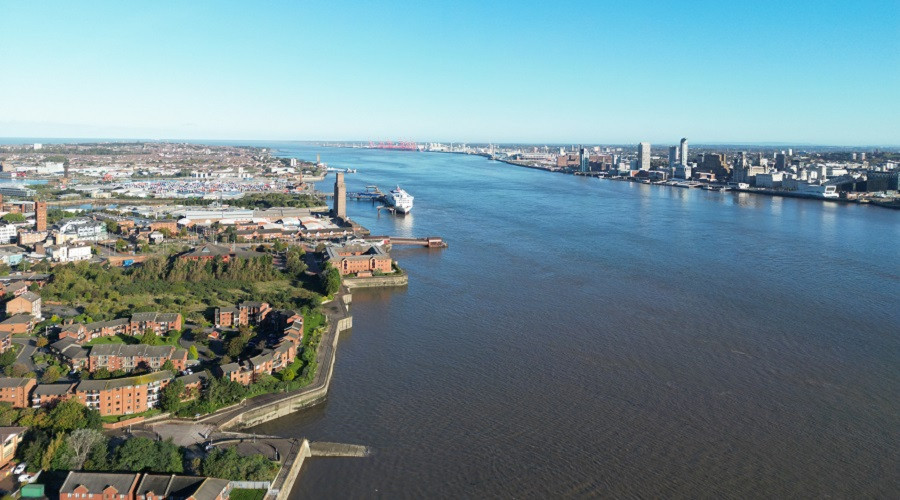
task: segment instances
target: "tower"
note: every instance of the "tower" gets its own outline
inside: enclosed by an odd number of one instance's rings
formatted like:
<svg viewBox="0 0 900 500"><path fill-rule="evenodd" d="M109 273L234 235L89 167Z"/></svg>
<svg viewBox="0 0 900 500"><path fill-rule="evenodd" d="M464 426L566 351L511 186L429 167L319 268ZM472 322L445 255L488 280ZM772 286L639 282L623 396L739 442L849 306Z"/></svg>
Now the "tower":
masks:
<svg viewBox="0 0 900 500"><path fill-rule="evenodd" d="M679 148L676 146L671 146L669 149L668 161L670 167L675 167L679 162Z"/></svg>
<svg viewBox="0 0 900 500"><path fill-rule="evenodd" d="M346 218L346 187L344 181L344 172L336 172L336 178L334 186L334 196L333 213L335 217Z"/></svg>
<svg viewBox="0 0 900 500"><path fill-rule="evenodd" d="M686 166L688 165L688 144L686 138L682 138L680 142L680 161L681 165Z"/></svg>
<svg viewBox="0 0 900 500"><path fill-rule="evenodd" d="M589 160L589 154L586 148L581 147L580 150L580 172L584 173L590 171Z"/></svg>
<svg viewBox="0 0 900 500"><path fill-rule="evenodd" d="M638 159L638 168L641 170L649 170L651 162L650 147L650 143L646 142L642 142L639 144Z"/></svg>
<svg viewBox="0 0 900 500"><path fill-rule="evenodd" d="M47 205L45 201L39 201L35 200L35 206L36 228L37 231L47 231Z"/></svg>

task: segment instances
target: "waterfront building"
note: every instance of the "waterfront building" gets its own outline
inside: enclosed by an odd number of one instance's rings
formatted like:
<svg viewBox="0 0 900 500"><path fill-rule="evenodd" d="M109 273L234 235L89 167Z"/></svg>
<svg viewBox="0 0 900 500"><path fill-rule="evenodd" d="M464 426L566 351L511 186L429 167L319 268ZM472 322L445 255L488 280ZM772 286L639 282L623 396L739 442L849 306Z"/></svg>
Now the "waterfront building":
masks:
<svg viewBox="0 0 900 500"><path fill-rule="evenodd" d="M891 191L900 191L900 172L894 171L881 172L872 170L868 170L866 173L866 191L870 192Z"/></svg>
<svg viewBox="0 0 900 500"><path fill-rule="evenodd" d="M681 164L681 165L676 166L675 170L674 177L680 179L684 179L686 180L692 178L692 166L688 165Z"/></svg>
<svg viewBox="0 0 900 500"><path fill-rule="evenodd" d="M370 275L375 272L388 273L392 271L392 261L390 255L377 245L331 245L326 248L326 259L338 269L341 275L356 274Z"/></svg>
<svg viewBox="0 0 900 500"><path fill-rule="evenodd" d="M335 175L333 210L333 215L338 218L342 219L346 218L346 186L344 180L344 172L336 172Z"/></svg>
<svg viewBox="0 0 900 500"><path fill-rule="evenodd" d="M582 147L580 150L580 172L585 173L590 171L590 159L589 154L587 149Z"/></svg>
<svg viewBox="0 0 900 500"><path fill-rule="evenodd" d="M5 186L0 186L0 195L5 196L16 198L29 198L33 197L36 193L34 189L28 188L23 185L7 185Z"/></svg>
<svg viewBox="0 0 900 500"><path fill-rule="evenodd" d="M776 171L781 171L786 170L787 164L787 156L783 153L777 153L775 157L776 162L775 167Z"/></svg>
<svg viewBox="0 0 900 500"><path fill-rule="evenodd" d="M675 167L679 162L679 150L677 146L672 146L669 148L668 163L670 167Z"/></svg>
<svg viewBox="0 0 900 500"><path fill-rule="evenodd" d="M649 170L651 166L651 147L650 143L646 142L640 142L638 150L638 166L637 166L639 170Z"/></svg>
<svg viewBox="0 0 900 500"><path fill-rule="evenodd" d="M688 166L688 142L686 138L682 138L680 142L680 162L682 166Z"/></svg>

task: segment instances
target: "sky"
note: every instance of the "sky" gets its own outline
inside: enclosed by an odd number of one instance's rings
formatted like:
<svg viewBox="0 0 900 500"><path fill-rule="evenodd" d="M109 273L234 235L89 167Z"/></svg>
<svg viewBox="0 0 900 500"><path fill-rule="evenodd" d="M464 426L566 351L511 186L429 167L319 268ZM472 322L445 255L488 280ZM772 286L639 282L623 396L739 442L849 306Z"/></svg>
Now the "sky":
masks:
<svg viewBox="0 0 900 500"><path fill-rule="evenodd" d="M900 145L900 1L704 1L678 2L608 1L389 1L257 2L153 1L137 2L0 0L0 137L68 137L174 139L383 140L610 144L644 141L674 144L683 136L695 143L782 143L848 145Z"/></svg>

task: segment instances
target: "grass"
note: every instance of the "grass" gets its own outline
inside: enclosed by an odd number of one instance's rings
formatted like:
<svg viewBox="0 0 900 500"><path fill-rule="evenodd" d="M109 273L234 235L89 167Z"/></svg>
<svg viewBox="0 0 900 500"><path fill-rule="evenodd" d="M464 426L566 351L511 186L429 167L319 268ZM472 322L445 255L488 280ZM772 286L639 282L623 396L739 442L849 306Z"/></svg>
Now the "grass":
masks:
<svg viewBox="0 0 900 500"><path fill-rule="evenodd" d="M263 489L235 489L230 492L230 500L261 500L266 496L267 491Z"/></svg>
<svg viewBox="0 0 900 500"><path fill-rule="evenodd" d="M90 341L85 344L87 346L91 346L109 344L135 344L139 343L139 339L131 336L118 334L113 336L100 337Z"/></svg>
<svg viewBox="0 0 900 500"><path fill-rule="evenodd" d="M156 408L140 413L136 413L124 415L109 415L100 417L103 423L116 423L121 421L138 417L144 417L146 418L161 414L162 410Z"/></svg>

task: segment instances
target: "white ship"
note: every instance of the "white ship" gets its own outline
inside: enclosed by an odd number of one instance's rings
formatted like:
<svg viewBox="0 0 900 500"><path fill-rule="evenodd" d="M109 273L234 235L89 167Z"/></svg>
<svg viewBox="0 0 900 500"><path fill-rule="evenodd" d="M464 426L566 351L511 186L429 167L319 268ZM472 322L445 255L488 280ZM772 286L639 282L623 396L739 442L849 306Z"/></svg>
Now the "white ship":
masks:
<svg viewBox="0 0 900 500"><path fill-rule="evenodd" d="M410 195L404 190L398 186L397 188L392 190L384 197L387 204L394 207L399 212L404 213L408 213L412 210L414 197Z"/></svg>

